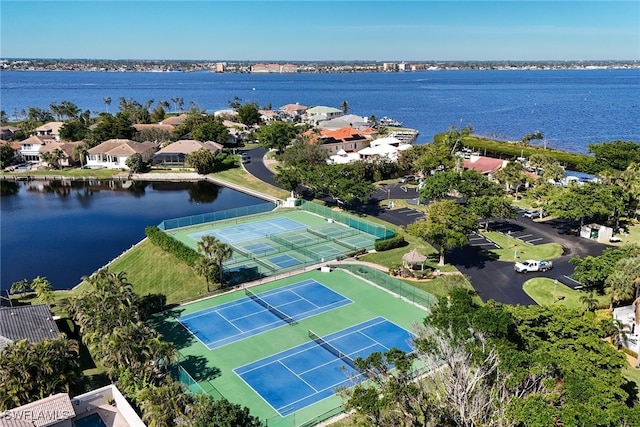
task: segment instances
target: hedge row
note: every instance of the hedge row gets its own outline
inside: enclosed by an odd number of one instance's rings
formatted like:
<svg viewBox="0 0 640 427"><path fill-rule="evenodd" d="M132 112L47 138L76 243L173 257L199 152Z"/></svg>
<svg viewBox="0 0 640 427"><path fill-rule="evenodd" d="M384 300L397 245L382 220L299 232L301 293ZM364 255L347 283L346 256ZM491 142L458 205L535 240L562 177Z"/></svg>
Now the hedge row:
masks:
<svg viewBox="0 0 640 427"><path fill-rule="evenodd" d="M407 243L402 235L397 235L394 237L377 241L375 242L374 247L376 251L384 251L400 247L406 246Z"/></svg>
<svg viewBox="0 0 640 427"><path fill-rule="evenodd" d="M145 233L148 239L154 244L188 264L192 268L203 255L193 249L188 247L181 242L171 237L155 226L149 226L145 228Z"/></svg>
<svg viewBox="0 0 640 427"><path fill-rule="evenodd" d="M464 147L478 151L483 155L491 157L514 159L521 156L525 157L529 157L533 154L544 154L554 158L562 165L571 170L590 173L594 171L594 164L595 158L584 154L574 153L553 149L536 146L531 146L523 147L515 143L494 140L473 136L469 136L462 139ZM434 137L435 141L442 140L446 134L439 134Z"/></svg>

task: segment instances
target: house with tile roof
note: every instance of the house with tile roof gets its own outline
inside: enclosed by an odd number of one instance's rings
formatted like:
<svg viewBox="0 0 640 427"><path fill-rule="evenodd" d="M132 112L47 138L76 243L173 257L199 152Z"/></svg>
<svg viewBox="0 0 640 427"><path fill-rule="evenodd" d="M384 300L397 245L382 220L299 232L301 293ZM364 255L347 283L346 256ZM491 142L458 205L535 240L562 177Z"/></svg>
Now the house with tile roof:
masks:
<svg viewBox="0 0 640 427"><path fill-rule="evenodd" d="M498 159L494 158L476 155L472 155L468 158L465 158L463 164L464 169L471 169L476 171L484 175L491 175L497 171L503 168L508 162L507 160Z"/></svg>
<svg viewBox="0 0 640 427"><path fill-rule="evenodd" d="M338 129L344 127L350 127L359 130L368 128L372 125L369 123L367 118L362 117L352 114L347 114L331 119L318 122L317 127L324 129Z"/></svg>
<svg viewBox="0 0 640 427"><path fill-rule="evenodd" d="M291 119L295 120L302 117L304 113L309 107L296 103L294 104L286 104L278 109L288 115Z"/></svg>
<svg viewBox="0 0 640 427"><path fill-rule="evenodd" d="M31 342L38 342L48 339L55 339L61 334L56 323L47 304L40 304L38 305L31 305L11 307L0 307L0 350L10 343L26 339Z"/></svg>
<svg viewBox="0 0 640 427"><path fill-rule="evenodd" d="M31 162L40 162L40 151L43 146L50 143L57 142L52 136L38 135L33 135L28 138L24 140L19 142L20 146L20 155L24 161Z"/></svg>
<svg viewBox="0 0 640 427"><path fill-rule="evenodd" d="M12 139L14 134L19 130L21 130L17 127L13 126L0 126L0 139L4 140L8 140Z"/></svg>
<svg viewBox="0 0 640 427"><path fill-rule="evenodd" d="M55 141L41 146L39 156L42 162L42 154L45 153L52 152L57 149L62 153L61 157L58 161L59 166L68 167L66 166L71 166L77 162L73 158L73 150L77 145L81 143L80 141L74 142L59 141Z"/></svg>
<svg viewBox="0 0 640 427"><path fill-rule="evenodd" d="M88 150L86 165L89 168L127 169L129 169L126 163L127 159L134 154L140 154L145 162L149 161L158 148L156 144L151 142L139 142L126 139L110 139Z"/></svg>
<svg viewBox="0 0 640 427"><path fill-rule="evenodd" d="M179 140L157 151L152 157L151 161L152 165L160 165L168 167L184 167L187 159L188 155L201 149L205 149L210 151L214 154L221 152L223 148L221 144L211 141L202 142L194 140Z"/></svg>
<svg viewBox="0 0 640 427"><path fill-rule="evenodd" d="M165 119L158 123L161 125L168 125L174 127L181 125L186 119L188 115L184 113L177 116L173 116L165 118Z"/></svg>
<svg viewBox="0 0 640 427"><path fill-rule="evenodd" d="M50 122L44 124L40 126L35 129L35 135L40 136L45 136L53 138L60 141L60 128L66 123L58 121Z"/></svg>
<svg viewBox="0 0 640 427"><path fill-rule="evenodd" d="M330 156L336 154L341 150L347 153L352 152L356 152L369 145L370 139L356 129L347 126L342 128L333 130L323 129L316 131L309 131L305 134L309 139L309 143L320 143Z"/></svg>
<svg viewBox="0 0 640 427"><path fill-rule="evenodd" d="M172 132L175 127L176 126L174 126L170 124L133 124L132 127L133 127L139 132L143 130L157 130L161 131Z"/></svg>
<svg viewBox="0 0 640 427"><path fill-rule="evenodd" d="M86 426L133 427L145 427L145 425L130 404L115 385L108 385L71 398L68 393L59 393L0 413L0 427L63 427Z"/></svg>
<svg viewBox="0 0 640 427"><path fill-rule="evenodd" d="M343 115L343 111L339 109L331 107L325 106L316 106L307 109L302 117L302 121L311 125L316 126L320 121L330 120Z"/></svg>

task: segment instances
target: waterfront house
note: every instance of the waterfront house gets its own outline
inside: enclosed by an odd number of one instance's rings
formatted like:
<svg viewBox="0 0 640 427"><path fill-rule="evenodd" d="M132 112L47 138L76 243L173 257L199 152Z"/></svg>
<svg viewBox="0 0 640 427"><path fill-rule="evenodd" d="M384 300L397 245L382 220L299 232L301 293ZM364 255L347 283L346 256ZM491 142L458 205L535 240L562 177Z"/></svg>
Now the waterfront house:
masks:
<svg viewBox="0 0 640 427"><path fill-rule="evenodd" d="M319 122L332 119L343 115L343 111L339 109L331 107L323 106L315 106L307 109L304 114L302 118L303 122L316 126Z"/></svg>
<svg viewBox="0 0 640 427"><path fill-rule="evenodd" d="M24 140L19 142L20 146L19 152L23 160L27 162L40 162L40 152L41 148L45 145L56 141L53 137L49 136L43 136L33 135L28 138Z"/></svg>
<svg viewBox="0 0 640 427"><path fill-rule="evenodd" d="M140 154L145 162L149 161L154 153L157 151L157 145L151 142L138 142L126 139L110 139L88 150L86 165L89 168L127 169L126 160L135 153Z"/></svg>
<svg viewBox="0 0 640 427"><path fill-rule="evenodd" d="M359 130L369 128L370 124L366 118L351 114L346 115L342 115L331 119L325 120L318 122L317 127L324 129L338 129L344 127L350 127Z"/></svg>
<svg viewBox="0 0 640 427"><path fill-rule="evenodd" d="M375 158L380 158L395 162L398 160L399 152L412 148L412 145L403 143L402 141L394 137L385 137L372 140L369 147L364 148L358 152L362 159L367 160L372 160Z"/></svg>
<svg viewBox="0 0 640 427"><path fill-rule="evenodd" d="M212 141L201 142L194 140L179 140L161 149L153 155L151 161L152 165L158 165L170 167L184 167L187 159L188 155L201 149L206 149L216 154L222 151L222 145Z"/></svg>
<svg viewBox="0 0 640 427"><path fill-rule="evenodd" d="M56 140L60 140L60 130L64 123L65 122L54 121L56 122L49 122L44 124L40 126L35 129L35 135L40 136L50 137Z"/></svg>
<svg viewBox="0 0 640 427"><path fill-rule="evenodd" d="M291 120L296 121L302 117L304 113L309 107L296 103L294 104L286 104L278 109L283 112Z"/></svg>
<svg viewBox="0 0 640 427"><path fill-rule="evenodd" d="M48 339L55 339L61 334L47 304L38 304L36 305L30 305L11 307L0 307L0 351L9 344L25 339L33 343L39 342Z"/></svg>
<svg viewBox="0 0 640 427"><path fill-rule="evenodd" d="M60 150L61 155L58 161L58 165L64 167L72 166L76 162L73 158L73 151L76 146L82 142L54 141L41 146L39 153L41 163L43 161L42 154L52 152L55 150Z"/></svg>
<svg viewBox="0 0 640 427"><path fill-rule="evenodd" d="M228 120L223 120L223 124L228 130L229 134L228 138L226 142L228 144L234 145L242 141L244 137L250 134L251 131L248 126L242 123L232 121Z"/></svg>
<svg viewBox="0 0 640 427"><path fill-rule="evenodd" d="M356 152L369 145L370 139L357 130L349 127L332 130L322 129L318 131L308 131L305 135L309 138L309 142L321 144L327 151L330 156L336 154L341 150L347 153L352 152Z"/></svg>

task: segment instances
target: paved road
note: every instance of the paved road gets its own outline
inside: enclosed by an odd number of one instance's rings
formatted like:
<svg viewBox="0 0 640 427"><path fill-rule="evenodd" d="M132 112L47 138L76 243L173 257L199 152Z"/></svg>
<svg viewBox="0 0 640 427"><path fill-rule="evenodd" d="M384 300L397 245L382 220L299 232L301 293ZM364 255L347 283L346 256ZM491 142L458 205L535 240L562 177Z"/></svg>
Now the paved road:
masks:
<svg viewBox="0 0 640 427"><path fill-rule="evenodd" d="M273 174L264 164L263 158L267 151L265 148L255 148L248 150L242 150L246 153L246 157L250 160L248 163L243 164L244 168L251 174L262 181L279 188L284 188L274 180Z"/></svg>
<svg viewBox="0 0 640 427"><path fill-rule="evenodd" d="M480 297L485 301L492 299L503 303L529 305L536 303L522 290L523 283L534 277L549 277L574 288L576 283L567 278L575 270L568 260L574 256L599 255L608 246L576 236L571 232L577 225L569 222L556 220L537 223L530 219L520 217L514 220L500 221L502 229L515 231L517 235L524 236L525 240L542 239L531 243L548 242L558 242L565 250L560 258L553 260L554 268L549 272L521 274L514 272L512 262L503 262L488 258L482 251L482 246L470 245L447 252L447 260L454 265L464 274L470 277L471 282ZM359 210L363 212L377 217L395 225L405 226L424 216L422 212L410 208L392 209L379 208L377 202L388 198L397 199L411 199L417 197L416 187L403 188L403 184L395 183L378 189L372 196L370 203L362 205ZM250 161L244 165L248 172L265 182L283 188L273 180L273 173L263 164L263 157L267 150L260 148L247 151Z"/></svg>

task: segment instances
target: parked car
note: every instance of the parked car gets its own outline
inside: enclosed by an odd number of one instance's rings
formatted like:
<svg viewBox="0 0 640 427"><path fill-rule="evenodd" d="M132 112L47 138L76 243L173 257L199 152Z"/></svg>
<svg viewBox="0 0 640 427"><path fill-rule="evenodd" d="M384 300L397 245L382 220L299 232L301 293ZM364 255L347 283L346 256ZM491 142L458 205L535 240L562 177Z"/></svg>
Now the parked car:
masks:
<svg viewBox="0 0 640 427"><path fill-rule="evenodd" d="M517 262L514 266L514 270L519 273L523 273L540 271L544 272L553 268L553 264L551 261L539 260L541 261L533 260L525 260L527 261Z"/></svg>
<svg viewBox="0 0 640 427"><path fill-rule="evenodd" d="M405 175L407 176L403 176L400 180L400 183L413 183L416 181L416 177L413 175Z"/></svg>
<svg viewBox="0 0 640 427"><path fill-rule="evenodd" d="M532 219L541 218L542 216L540 210L536 209L537 210L528 210L524 212L523 217Z"/></svg>

